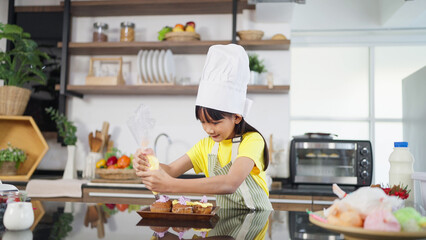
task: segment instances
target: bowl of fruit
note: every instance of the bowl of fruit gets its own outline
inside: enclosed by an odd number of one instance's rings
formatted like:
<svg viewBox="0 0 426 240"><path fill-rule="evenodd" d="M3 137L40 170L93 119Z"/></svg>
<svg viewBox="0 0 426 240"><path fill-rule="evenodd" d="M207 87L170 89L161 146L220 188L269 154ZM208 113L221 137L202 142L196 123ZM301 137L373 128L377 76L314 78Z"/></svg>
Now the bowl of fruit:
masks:
<svg viewBox="0 0 426 240"><path fill-rule="evenodd" d="M117 148L113 148L106 153L103 159L99 160L96 164L96 169L95 173L98 177L102 179L119 180L123 180L138 179L132 164L133 155L129 156L120 152Z"/></svg>
<svg viewBox="0 0 426 240"><path fill-rule="evenodd" d="M185 25L181 24L176 24L173 28L168 26L163 27L159 32L158 39L161 41L165 40L168 41L189 41L200 40L200 36L199 34L195 32L195 23L192 21L188 21Z"/></svg>
<svg viewBox="0 0 426 240"><path fill-rule="evenodd" d="M259 30L244 30L242 31L238 31L237 34L241 41L242 40L261 40L264 34L264 32Z"/></svg>

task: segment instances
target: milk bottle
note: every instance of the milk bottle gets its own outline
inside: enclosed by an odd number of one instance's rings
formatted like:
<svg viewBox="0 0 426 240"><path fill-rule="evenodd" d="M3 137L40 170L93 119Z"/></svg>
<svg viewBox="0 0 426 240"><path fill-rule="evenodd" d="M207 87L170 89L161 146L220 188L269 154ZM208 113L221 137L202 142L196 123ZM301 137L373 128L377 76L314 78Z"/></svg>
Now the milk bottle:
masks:
<svg viewBox="0 0 426 240"><path fill-rule="evenodd" d="M391 154L389 158L390 165L389 178L389 184L390 186L402 184L404 187L408 185L407 190L412 189L407 200L414 201L414 197L413 180L411 176L413 173L413 165L414 159L408 148L408 142L394 142L394 150Z"/></svg>

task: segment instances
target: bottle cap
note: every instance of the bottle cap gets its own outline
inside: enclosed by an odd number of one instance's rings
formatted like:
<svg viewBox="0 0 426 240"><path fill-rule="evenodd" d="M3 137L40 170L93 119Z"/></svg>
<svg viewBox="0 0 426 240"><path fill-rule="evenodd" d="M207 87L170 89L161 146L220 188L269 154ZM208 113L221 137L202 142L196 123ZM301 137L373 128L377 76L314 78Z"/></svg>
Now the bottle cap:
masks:
<svg viewBox="0 0 426 240"><path fill-rule="evenodd" d="M408 147L408 142L394 142L394 147Z"/></svg>

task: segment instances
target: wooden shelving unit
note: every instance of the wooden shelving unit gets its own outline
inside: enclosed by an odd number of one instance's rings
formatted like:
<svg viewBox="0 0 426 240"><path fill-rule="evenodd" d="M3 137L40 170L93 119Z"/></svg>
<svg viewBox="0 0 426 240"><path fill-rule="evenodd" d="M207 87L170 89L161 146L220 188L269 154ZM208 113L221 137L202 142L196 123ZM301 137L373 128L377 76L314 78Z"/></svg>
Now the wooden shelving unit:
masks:
<svg viewBox="0 0 426 240"><path fill-rule="evenodd" d="M183 42L169 41L145 42L69 42L69 53L75 55L136 55L140 49L171 49L174 54L206 54L210 45L221 44L228 44L232 42L224 40L222 41L187 41ZM243 46L247 50L288 50L290 45L290 40L261 40L257 41L238 41L237 43ZM59 48L63 47L61 42L57 44Z"/></svg>
<svg viewBox="0 0 426 240"><path fill-rule="evenodd" d="M118 1L75 1L71 2L71 14L76 17L87 16L95 17L96 16L122 16L145 15L170 15L193 14L228 14L232 12L232 0L142 0L122 0ZM239 0L237 6L237 12L241 14L243 9L255 9L255 5L249 5L247 0Z"/></svg>
<svg viewBox="0 0 426 240"><path fill-rule="evenodd" d="M77 85L68 85L66 90L78 92L83 94L100 95L167 95L196 95L198 90L198 85L173 85L169 86L153 85L132 85L110 86ZM287 85L278 85L271 88L267 86L261 85L249 85L247 92L252 93L277 94L288 93L290 87ZM59 89L59 85L57 85L55 89Z"/></svg>

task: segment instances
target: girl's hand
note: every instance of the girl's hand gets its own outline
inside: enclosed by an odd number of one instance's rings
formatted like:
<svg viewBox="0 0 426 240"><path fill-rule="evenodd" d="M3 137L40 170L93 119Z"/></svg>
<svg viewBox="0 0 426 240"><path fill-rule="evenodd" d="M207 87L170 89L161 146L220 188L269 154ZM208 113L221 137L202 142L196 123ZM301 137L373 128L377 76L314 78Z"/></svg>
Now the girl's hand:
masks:
<svg viewBox="0 0 426 240"><path fill-rule="evenodd" d="M136 172L137 176L141 177L142 181L149 190L156 192L171 192L170 189L171 183L174 179L163 170L161 168L157 170L145 171Z"/></svg>
<svg viewBox="0 0 426 240"><path fill-rule="evenodd" d="M143 149L143 150L139 148L134 155L133 164L133 168L134 168L136 172L144 171L148 171L150 166L149 161L147 157L147 155L154 155L154 151L150 148Z"/></svg>

